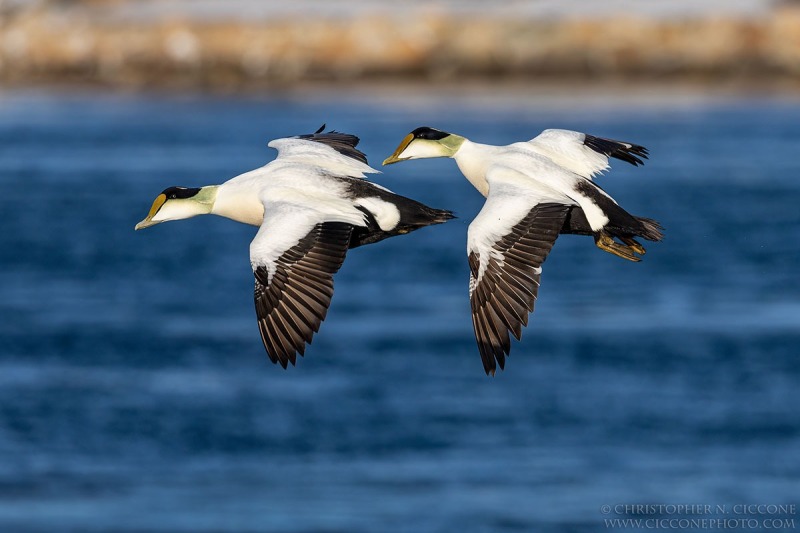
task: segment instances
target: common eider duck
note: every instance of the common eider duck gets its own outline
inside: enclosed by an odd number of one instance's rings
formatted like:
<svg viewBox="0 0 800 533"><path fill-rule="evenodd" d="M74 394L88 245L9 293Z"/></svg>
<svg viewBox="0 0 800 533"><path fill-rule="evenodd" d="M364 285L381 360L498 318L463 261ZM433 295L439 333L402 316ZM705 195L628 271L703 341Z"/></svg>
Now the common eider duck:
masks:
<svg viewBox="0 0 800 533"><path fill-rule="evenodd" d="M250 246L250 260L255 279L255 308L262 341L271 361L286 368L289 363L295 366L297 354L303 355L326 315L333 293L333 276L340 268L349 249L445 222L454 217L450 211L431 208L411 199L401 196L365 179L366 174L380 172L368 166L366 156L356 148L360 139L354 135L333 131L324 132L325 124L315 133L273 140L267 145L279 151L277 158L264 166L237 176L220 185L197 187L169 187L156 197L146 218L134 226L137 231L163 222L207 214L219 215L243 223L260 227Z"/></svg>
<svg viewBox="0 0 800 533"><path fill-rule="evenodd" d="M406 136L392 155L382 162L386 165L412 159L447 157L453 158L464 176L486 199L485 204L468 229L468 257L471 274L469 287L474 330L486 374L494 375L497 366L503 369L510 347L509 331L520 341L522 327L527 325L529 312L533 312L540 283L542 265L560 233L593 236L599 248L629 261L639 261L645 250L635 237L656 241L662 240L662 227L655 220L631 215L591 180L609 167L609 156L639 166L648 155L647 149L636 144L607 139L569 130L549 129L529 141L500 146L475 143L462 136L428 127L419 127Z"/></svg>

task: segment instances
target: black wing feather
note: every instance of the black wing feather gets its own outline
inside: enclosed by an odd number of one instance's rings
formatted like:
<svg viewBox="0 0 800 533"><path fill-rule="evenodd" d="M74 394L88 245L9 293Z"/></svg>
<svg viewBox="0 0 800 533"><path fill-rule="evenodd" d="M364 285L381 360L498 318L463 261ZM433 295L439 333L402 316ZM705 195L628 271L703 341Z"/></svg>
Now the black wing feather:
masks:
<svg viewBox="0 0 800 533"><path fill-rule="evenodd" d="M356 148L360 140L357 136L350 134L338 132L334 130L322 133L326 126L324 123L315 133L299 135L296 138L317 142L329 146L338 152L346 156L357 160L365 164L368 164L367 158L365 154Z"/></svg>
<svg viewBox="0 0 800 533"><path fill-rule="evenodd" d="M333 276L343 264L354 226L344 223L328 222L316 225L298 244L283 253L278 260L271 281L266 266L255 267L255 306L261 338L271 361L285 368L290 364L295 365L297 353L304 354L306 344L310 344L326 315L333 293Z"/></svg>
<svg viewBox="0 0 800 533"><path fill-rule="evenodd" d="M510 353L510 331L518 341L521 336L521 328L527 324L528 313L533 311L540 282L540 274L534 270L540 267L551 250L567 216L570 206L557 204L541 204L536 206L504 236L497 241L493 248L503 257L502 262L491 256L486 267L479 280L480 256L475 252L470 253L469 262L473 283L471 301L473 324L478 346L486 373L494 375L497 365L503 370L506 356Z"/></svg>
<svg viewBox="0 0 800 533"><path fill-rule="evenodd" d="M584 145L601 154L627 162L635 166L644 165L643 159L648 159L648 152L647 148L635 144L603 138L585 134Z"/></svg>

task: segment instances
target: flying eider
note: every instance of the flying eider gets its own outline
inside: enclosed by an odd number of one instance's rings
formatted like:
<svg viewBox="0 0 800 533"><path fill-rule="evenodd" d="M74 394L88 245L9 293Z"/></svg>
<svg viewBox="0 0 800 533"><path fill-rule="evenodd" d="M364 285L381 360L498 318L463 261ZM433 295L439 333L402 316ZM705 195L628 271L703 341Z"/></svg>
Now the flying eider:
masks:
<svg viewBox="0 0 800 533"><path fill-rule="evenodd" d="M442 223L454 217L450 211L434 209L365 180L365 174L379 172L367 165L366 156L356 148L359 137L334 131L323 132L324 125L316 133L273 140L267 145L279 151L277 158L264 166L237 176L222 184L196 188L170 187L157 196L146 218L136 225L136 231L166 221L189 218L198 215L213 214L260 227L250 246L250 259L255 278L255 308L262 341L271 361L286 368L289 363L295 364L297 352L302 355L326 315L333 293L333 275L339 270L349 249L413 231L429 225Z"/></svg>
<svg viewBox="0 0 800 533"><path fill-rule="evenodd" d="M594 176L609 168L609 156L639 166L647 158L648 150L639 145L602 138L574 131L549 129L529 141L500 146L475 143L462 136L421 126L406 136L392 155L384 161L384 165L411 159L451 157L468 180L487 200L468 230L468 256L471 273L469 286L474 330L486 374L494 374L498 364L502 370L510 350L509 330L518 341L534 307L540 283L541 268L559 233L591 235L599 248L630 261L639 261L645 250L635 237L656 241L662 240L661 225L654 220L631 215L591 180Z"/></svg>

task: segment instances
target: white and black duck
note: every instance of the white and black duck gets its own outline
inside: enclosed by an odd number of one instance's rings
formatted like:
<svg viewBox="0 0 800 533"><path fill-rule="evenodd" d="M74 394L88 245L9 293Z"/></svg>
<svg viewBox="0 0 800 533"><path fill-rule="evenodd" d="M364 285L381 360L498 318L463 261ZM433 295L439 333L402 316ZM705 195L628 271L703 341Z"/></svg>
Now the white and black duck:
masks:
<svg viewBox="0 0 800 533"><path fill-rule="evenodd" d="M467 250L471 274L469 286L474 329L485 372L493 375L498 364L502 370L510 350L509 331L518 341L534 307L540 283L542 265L560 233L594 236L597 247L630 261L639 261L646 250L635 238L657 241L662 239L661 226L655 220L631 215L592 180L597 174L609 168L609 156L640 166L649 153L645 148L635 144L607 139L573 131L550 129L528 141L499 146L476 143L462 136L427 127L419 127L406 136L392 155L384 161L384 165L412 159L452 157L466 178L486 199L484 207L469 226Z"/></svg>
<svg viewBox="0 0 800 533"><path fill-rule="evenodd" d="M390 191L365 179L366 174L379 172L368 165L365 155L357 149L358 136L332 131L324 132L324 125L316 133L272 140L268 145L278 151L278 157L264 166L237 176L222 184L194 188L170 187L157 196L146 218L136 225L137 230L167 221L183 219L205 214L213 214L260 227L250 246L250 259L255 278L255 308L262 340L270 359L286 368L289 363L295 364L297 353L302 355L325 317L333 294L333 276L339 270L349 249L413 231L429 225L442 223L453 217L450 211L434 209Z"/></svg>

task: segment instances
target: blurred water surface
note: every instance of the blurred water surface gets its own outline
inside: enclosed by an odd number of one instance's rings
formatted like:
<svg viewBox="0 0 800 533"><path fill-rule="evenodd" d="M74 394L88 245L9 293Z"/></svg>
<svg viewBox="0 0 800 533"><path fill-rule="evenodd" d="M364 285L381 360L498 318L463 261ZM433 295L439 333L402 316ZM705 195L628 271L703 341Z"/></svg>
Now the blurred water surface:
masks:
<svg viewBox="0 0 800 533"><path fill-rule="evenodd" d="M169 532L256 531L312 532L595 531L605 529L600 506L633 503L797 503L800 456L799 400L800 290L796 271L800 253L800 103L762 98L606 98L591 94L543 98L451 98L422 90L406 97L338 93L250 98L7 93L0 97L0 250L0 347L0 531ZM256 229L210 216L133 232L155 196L167 186L216 184L274 158L268 139L313 131L321 124L361 136L361 147L376 167L410 129L427 124L497 145L529 138L548 127L568 128L645 144L653 156L643 169L619 164L599 182L629 211L662 220L668 236L638 265L601 252L585 237L563 236L547 261L536 313L501 374L485 378L473 339L467 293L466 228L483 201L448 160L428 160L389 167L375 180L402 194L459 213L455 222L352 251L338 276L331 311L305 358L287 372L268 363L254 321L248 247Z"/></svg>

